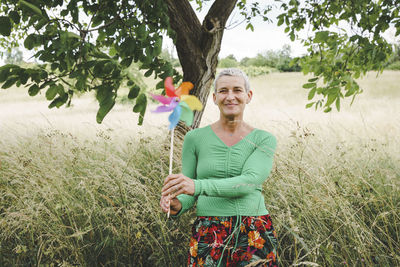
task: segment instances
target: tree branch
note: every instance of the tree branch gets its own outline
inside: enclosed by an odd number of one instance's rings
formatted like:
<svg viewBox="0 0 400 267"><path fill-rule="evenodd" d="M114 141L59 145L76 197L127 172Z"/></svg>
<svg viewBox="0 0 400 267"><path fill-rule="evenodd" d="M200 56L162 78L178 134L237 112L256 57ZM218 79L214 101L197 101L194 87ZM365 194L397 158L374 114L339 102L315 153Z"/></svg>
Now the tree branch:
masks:
<svg viewBox="0 0 400 267"><path fill-rule="evenodd" d="M204 19L202 27L203 27L203 33L201 39L201 46L203 51L208 49L210 44L210 39L214 38L210 35L213 34L220 33L221 35L220 42L222 39L222 35L227 21L229 17L236 5L237 0L216 0L211 7L208 12ZM219 53L219 48L218 51Z"/></svg>
<svg viewBox="0 0 400 267"><path fill-rule="evenodd" d="M200 43L202 32L202 26L197 16L188 0L167 0L168 12L171 28L176 32L176 38L175 43L179 59L183 69L184 74L200 72L204 65L203 55L200 49ZM189 79L186 75L184 79Z"/></svg>
<svg viewBox="0 0 400 267"><path fill-rule="evenodd" d="M119 18L121 17L117 16L112 19L112 20L105 24L96 28L95 28L84 30L81 31L85 33L85 35L90 32L94 31L98 31L99 30L107 27L114 23L117 19L121 19Z"/></svg>
<svg viewBox="0 0 400 267"><path fill-rule="evenodd" d="M177 43L184 42L196 42L201 32L201 25L196 14L190 4L188 0L167 0L168 11L170 20L171 27L177 34Z"/></svg>
<svg viewBox="0 0 400 267"><path fill-rule="evenodd" d="M216 0L211 7L208 12L203 22L203 27L208 31L222 30L225 26L226 22L236 5L237 0Z"/></svg>

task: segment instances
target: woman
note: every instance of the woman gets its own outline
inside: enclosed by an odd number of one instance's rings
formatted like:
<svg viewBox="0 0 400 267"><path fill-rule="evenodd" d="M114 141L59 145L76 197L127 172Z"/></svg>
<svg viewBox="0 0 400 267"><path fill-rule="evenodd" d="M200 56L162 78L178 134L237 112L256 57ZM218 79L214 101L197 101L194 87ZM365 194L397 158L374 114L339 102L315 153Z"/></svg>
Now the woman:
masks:
<svg viewBox="0 0 400 267"><path fill-rule="evenodd" d="M266 208L262 192L262 184L268 176L272 168L273 156L276 145L276 138L269 133L252 127L243 121L243 115L246 105L251 101L253 93L250 89L247 76L239 69L225 69L217 76L214 85L213 101L220 109L220 117L218 121L205 127L192 130L186 134L182 150L182 174L170 174L164 181L160 203L162 211L167 213L170 208L171 215L178 216L182 214L192 207L197 200L197 218L193 224L188 261L188 266L244 266L252 262L256 266L277 266L276 251L277 242L276 235Z"/></svg>

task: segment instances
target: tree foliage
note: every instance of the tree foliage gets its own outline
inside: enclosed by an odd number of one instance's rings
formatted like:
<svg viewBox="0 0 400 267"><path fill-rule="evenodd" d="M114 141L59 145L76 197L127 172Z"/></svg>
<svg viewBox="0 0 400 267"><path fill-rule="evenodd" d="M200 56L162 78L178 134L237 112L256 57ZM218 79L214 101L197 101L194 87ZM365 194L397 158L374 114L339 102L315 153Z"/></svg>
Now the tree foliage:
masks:
<svg viewBox="0 0 400 267"><path fill-rule="evenodd" d="M97 1L93 0L7 0L0 3L0 45L7 48L18 46L21 40L26 49L35 51L34 58L43 63L37 68L8 64L0 68L0 81L4 90L16 84L28 86L28 93L33 96L44 90L51 108L70 104L75 92L95 91L100 106L96 119L100 124L104 117L113 108L120 86L125 85L131 88L128 97L136 100L133 111L139 113L139 124L143 121L147 103L146 94L126 68L136 61L146 75L162 79L171 75L177 83L181 78L170 62L161 56L163 34L172 38L175 42L185 78L195 83L194 93L205 103L216 69L222 36L226 21L234 8L238 10L246 24L247 29L254 29L250 19L259 15L266 21L273 20L269 15L273 5L261 6L262 1L230 0L215 0L201 25L188 0L160 0L146 1L122 0L118 1L108 0ZM314 75L303 87L309 89L309 100L320 97L306 106L323 107L327 113L333 104L340 109L340 98L354 97L362 91L355 80L370 69L381 70L393 50L381 35L391 26L396 29L396 36L400 34L399 8L397 0L360 1L334 0L275 0L282 11L277 18L277 25L285 25L285 30L292 40L298 38L299 32L308 30L308 37L302 41L308 49L308 54L295 60L292 64L300 64L304 73L310 73ZM196 0L197 8L202 10L205 0ZM195 114L195 126L199 122L202 113ZM163 87L161 81L156 88Z"/></svg>
<svg viewBox="0 0 400 267"><path fill-rule="evenodd" d="M382 71L392 51L392 46L382 37L382 33L386 31L391 26L396 29L396 37L400 34L399 2L395 0L381 0L377 1L363 0L356 1L336 0L323 1L311 0L300 1L296 0L280 1L283 12L277 17L279 25L286 25L285 30L293 42L301 30L308 29L308 38L302 40L308 50L308 54L296 60L301 66L304 73L311 73L315 76L302 86L310 90L308 100L314 99L315 95L322 95L320 99L309 103L306 107L324 107L324 112L329 112L334 102L338 111L340 107L340 100L344 97L354 97L362 91L355 80L370 70ZM322 84L317 82L322 80Z"/></svg>
<svg viewBox="0 0 400 267"><path fill-rule="evenodd" d="M0 3L0 45L7 48L18 46L21 40L26 49L35 51L34 58L43 63L37 68L25 68L11 64L0 67L0 82L5 90L14 84L28 86L28 93L33 96L46 89L46 98L51 101L49 108L65 105L69 106L75 91L84 92L95 91L100 107L96 118L100 124L104 117L113 107L120 87L126 84L130 89L128 97L137 101L132 111L140 113L139 124L143 122L147 102L147 98L144 91L126 69L134 62L138 62L145 76L153 75L157 78L163 79L173 75L175 83L182 78L169 62L161 56L163 33L175 40L179 40L175 30L188 26L195 30L195 19L185 25L182 19L186 14L173 14L173 22L176 28L172 30L170 21L172 9L191 6L185 1L141 1L123 0L119 1L107 0L100 1L88 0L57 0L53 1L35 0L7 0ZM207 30L212 30L218 25L217 33L224 29L224 24L232 9L228 8L218 16L216 11L224 2L220 0L207 20ZM240 12L249 23L251 16L262 15L258 3L247 6L244 0L237 2ZM225 1L225 6L236 5L236 0ZM212 24L214 18L221 19L216 26ZM162 81L156 87L162 88ZM197 43L198 47L205 44Z"/></svg>
<svg viewBox="0 0 400 267"><path fill-rule="evenodd" d="M3 39L3 46L19 45L17 38L23 38L23 44L26 49L36 51L33 57L44 63L37 68L23 68L19 66L10 64L0 67L0 82L5 82L1 88L5 89L15 84L28 86L29 95L35 95L46 89L46 98L51 101L49 107L59 107L65 104L69 105L75 91L83 92L94 91L100 106L97 115L97 120L99 124L114 105L120 85L125 84L130 88L129 97L137 101L132 111L140 113L139 123L142 123L147 103L146 96L130 73L126 71L132 62L140 62L140 68L146 70L145 77L153 74L157 77L164 78L168 76L174 76L177 81L181 76L173 70L171 64L160 57L162 46L162 34L165 33L173 37L174 32L170 29L164 1L91 1L71 0L43 1L39 0L29 1L8 1L0 6L4 15L0 16L1 24L0 28L2 36L10 36L12 31L19 32L13 38Z"/></svg>

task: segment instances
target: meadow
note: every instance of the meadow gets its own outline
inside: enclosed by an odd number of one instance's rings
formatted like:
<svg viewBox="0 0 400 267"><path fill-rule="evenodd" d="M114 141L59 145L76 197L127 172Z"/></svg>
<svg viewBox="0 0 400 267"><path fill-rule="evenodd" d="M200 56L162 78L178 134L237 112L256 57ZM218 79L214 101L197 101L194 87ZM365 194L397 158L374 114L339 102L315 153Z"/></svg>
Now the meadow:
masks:
<svg viewBox="0 0 400 267"><path fill-rule="evenodd" d="M96 124L95 118L98 107L92 94L74 99L72 108L49 109L43 93L33 98L28 96L26 89L14 87L0 92L0 266L40 265L57 266L185 266L191 224L195 217L194 210L177 219L169 219L159 210L159 198L162 181L168 173L169 155L169 140L167 126L167 115L151 114L154 104L148 107L143 126L137 126L137 117L129 103L120 103L108 114L101 125ZM264 185L264 198L279 237L279 261L281 266L400 266L400 72L386 71L378 76L372 72L358 82L364 90L350 107L350 100L342 101L341 112L322 113L323 110L305 109L307 93L301 86L308 78L299 73L276 73L250 78L254 96L245 113L245 119L253 126L273 133L278 140L273 171ZM209 100L200 126L208 125L218 119L218 108ZM180 153L178 144L174 156L174 172L180 172ZM145 80L150 89L156 81Z"/></svg>

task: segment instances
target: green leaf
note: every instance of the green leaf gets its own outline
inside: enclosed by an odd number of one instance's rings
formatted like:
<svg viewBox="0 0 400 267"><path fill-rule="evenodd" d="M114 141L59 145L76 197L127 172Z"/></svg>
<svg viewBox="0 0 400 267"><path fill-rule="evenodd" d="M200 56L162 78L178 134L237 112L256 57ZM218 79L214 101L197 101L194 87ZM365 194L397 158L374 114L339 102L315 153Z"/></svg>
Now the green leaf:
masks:
<svg viewBox="0 0 400 267"><path fill-rule="evenodd" d="M42 18L38 23L34 25L34 27L37 31L41 29L45 25L49 22L48 21L46 18Z"/></svg>
<svg viewBox="0 0 400 267"><path fill-rule="evenodd" d="M80 69L76 69L78 70L73 71L69 74L69 78L73 79L71 78L76 78L80 76L82 74Z"/></svg>
<svg viewBox="0 0 400 267"><path fill-rule="evenodd" d="M162 41L163 41L162 37L158 37L160 38L157 38L155 43L154 45L153 56L155 57L161 54L162 48Z"/></svg>
<svg viewBox="0 0 400 267"><path fill-rule="evenodd" d="M80 39L80 36L72 32L66 32L66 36L69 38L75 38Z"/></svg>
<svg viewBox="0 0 400 267"><path fill-rule="evenodd" d="M68 9L65 9L61 11L60 14L63 18L64 17L68 15L69 11Z"/></svg>
<svg viewBox="0 0 400 267"><path fill-rule="evenodd" d="M86 78L84 76L80 76L77 80L75 84L75 86L79 91L83 91L86 87Z"/></svg>
<svg viewBox="0 0 400 267"><path fill-rule="evenodd" d="M100 107L98 111L97 112L96 119L97 123L101 123L106 115L108 114L113 107L115 103L115 94L113 91L113 84L103 84L98 87L96 97L97 101L99 101Z"/></svg>
<svg viewBox="0 0 400 267"><path fill-rule="evenodd" d="M110 59L110 57L106 54L97 49L91 52L93 53L91 55L94 57L99 58Z"/></svg>
<svg viewBox="0 0 400 267"><path fill-rule="evenodd" d="M13 78L9 78L2 86L2 89L7 89L11 87L17 80L17 78L15 77L11 77Z"/></svg>
<svg viewBox="0 0 400 267"><path fill-rule="evenodd" d="M0 34L4 36L10 36L11 32L12 25L9 17L4 16L0 16Z"/></svg>
<svg viewBox="0 0 400 267"><path fill-rule="evenodd" d="M122 66L126 68L130 66L133 60L133 59L132 57L128 57L124 59L119 63L122 65Z"/></svg>
<svg viewBox="0 0 400 267"><path fill-rule="evenodd" d="M33 49L36 45L36 36L35 34L31 34L27 36L24 42L24 44L25 48L29 50Z"/></svg>
<svg viewBox="0 0 400 267"><path fill-rule="evenodd" d="M147 99L145 95L146 94L141 93L137 98L135 106L133 108L133 112L139 112L145 108L147 104Z"/></svg>
<svg viewBox="0 0 400 267"><path fill-rule="evenodd" d="M337 97L335 104L336 104L337 111L340 111L340 97Z"/></svg>
<svg viewBox="0 0 400 267"><path fill-rule="evenodd" d="M144 73L144 76L147 77L151 76L151 75L153 71L154 70L150 69Z"/></svg>
<svg viewBox="0 0 400 267"><path fill-rule="evenodd" d="M102 72L103 75L109 75L115 68L116 67L114 63L110 61L109 61L103 65Z"/></svg>
<svg viewBox="0 0 400 267"><path fill-rule="evenodd" d="M67 102L68 98L68 94L64 94L64 95L58 97L51 102L48 107L50 109L54 107L60 108L58 107L60 107Z"/></svg>
<svg viewBox="0 0 400 267"><path fill-rule="evenodd" d="M320 31L316 33L314 39L314 43L319 43L326 42L327 38L328 40L329 35L329 31Z"/></svg>
<svg viewBox="0 0 400 267"><path fill-rule="evenodd" d="M313 83L309 83L303 84L303 86L302 87L306 89L311 88L312 88L316 87L316 83L315 82Z"/></svg>
<svg viewBox="0 0 400 267"><path fill-rule="evenodd" d="M254 26L250 23L248 23L246 27L246 30L249 29L254 32Z"/></svg>
<svg viewBox="0 0 400 267"><path fill-rule="evenodd" d="M130 89L128 96L129 99L133 99L137 97L140 91L140 87L136 85Z"/></svg>
<svg viewBox="0 0 400 267"><path fill-rule="evenodd" d="M110 50L109 51L109 55L113 57L113 56L117 55L117 51L118 52L115 47L116 46L111 46Z"/></svg>
<svg viewBox="0 0 400 267"><path fill-rule="evenodd" d="M100 104L100 106L102 102L106 101L106 99L110 99L113 98L114 94L112 88L112 86L108 84L104 84L100 86L99 86L96 93L96 98Z"/></svg>
<svg viewBox="0 0 400 267"><path fill-rule="evenodd" d="M115 104L115 99L113 94L111 95L103 100L104 101L100 102L100 107L97 113L96 118L97 123L101 124L104 118L109 112L113 107Z"/></svg>
<svg viewBox="0 0 400 267"><path fill-rule="evenodd" d="M290 37L291 41L295 41L295 35L293 31L290 33Z"/></svg>
<svg viewBox="0 0 400 267"><path fill-rule="evenodd" d="M20 22L20 14L19 16L18 12L14 11L11 11L9 14L10 19L16 24L19 24Z"/></svg>
<svg viewBox="0 0 400 267"><path fill-rule="evenodd" d="M46 99L49 100L53 100L54 98L57 94L58 90L58 86L56 86L55 84L51 86L49 87L51 88L47 89L46 94Z"/></svg>
<svg viewBox="0 0 400 267"><path fill-rule="evenodd" d="M316 91L316 87L312 88L314 89L311 89L308 95L308 100L310 100L314 98Z"/></svg>
<svg viewBox="0 0 400 267"><path fill-rule="evenodd" d="M320 78L316 77L314 78L308 79L308 82L313 83L311 82L315 82Z"/></svg>
<svg viewBox="0 0 400 267"><path fill-rule="evenodd" d="M138 125L142 125L147 105L147 100L146 96L142 93L137 98L135 106L133 108L133 112L139 113L139 120Z"/></svg>
<svg viewBox="0 0 400 267"><path fill-rule="evenodd" d="M160 81L156 84L156 89L164 88L164 81L162 80Z"/></svg>
<svg viewBox="0 0 400 267"><path fill-rule="evenodd" d="M33 96L37 95L40 90L39 86L36 84L32 85L28 90L28 94L31 96Z"/></svg>
<svg viewBox="0 0 400 267"><path fill-rule="evenodd" d="M102 16L94 16L93 18L92 16L92 21L91 28L95 28L95 27L100 25L103 21L104 20L100 17Z"/></svg>
<svg viewBox="0 0 400 267"><path fill-rule="evenodd" d="M284 22L284 17L280 15L279 18L277 25L277 26L281 26Z"/></svg>
<svg viewBox="0 0 400 267"><path fill-rule="evenodd" d="M306 108L310 108L316 103L314 102L310 102L312 103L308 103L306 106Z"/></svg>
<svg viewBox="0 0 400 267"><path fill-rule="evenodd" d="M360 74L360 70L356 70L353 76L354 76L354 79L358 79L359 78L361 73Z"/></svg>
<svg viewBox="0 0 400 267"><path fill-rule="evenodd" d="M36 6L23 0L18 1L21 2L19 3L33 11L35 13L41 16L42 16L42 13L40 9Z"/></svg>
<svg viewBox="0 0 400 267"><path fill-rule="evenodd" d="M329 106L336 100L337 96L337 94L329 94L327 100L326 104L325 105L325 106Z"/></svg>
<svg viewBox="0 0 400 267"><path fill-rule="evenodd" d="M9 73L9 68L3 68L5 69L1 69L0 72L0 83L6 82L4 81L8 78L10 71Z"/></svg>
<svg viewBox="0 0 400 267"><path fill-rule="evenodd" d="M100 77L101 77L104 72L104 67L107 62L110 62L107 60L101 60L103 61L98 61L95 66L94 65L93 71L95 75L95 76Z"/></svg>
<svg viewBox="0 0 400 267"><path fill-rule="evenodd" d="M146 31L146 26L145 24L141 24L136 30L136 34L138 39L141 40L145 40L147 38L148 34L147 29Z"/></svg>
<svg viewBox="0 0 400 267"><path fill-rule="evenodd" d="M26 84L30 76L29 75L27 71L21 71L19 74L19 80L21 84Z"/></svg>

